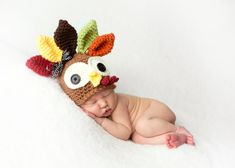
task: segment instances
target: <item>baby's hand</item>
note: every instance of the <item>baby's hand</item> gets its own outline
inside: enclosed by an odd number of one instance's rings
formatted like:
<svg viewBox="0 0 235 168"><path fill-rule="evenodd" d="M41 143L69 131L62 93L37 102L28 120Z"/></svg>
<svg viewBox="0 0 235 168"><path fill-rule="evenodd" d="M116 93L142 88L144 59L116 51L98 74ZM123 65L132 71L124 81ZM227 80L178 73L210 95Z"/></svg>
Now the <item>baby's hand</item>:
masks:
<svg viewBox="0 0 235 168"><path fill-rule="evenodd" d="M96 122L97 123L100 125L102 125L103 122L105 118L101 118L96 116L93 114L89 112L86 112L89 117L93 118Z"/></svg>

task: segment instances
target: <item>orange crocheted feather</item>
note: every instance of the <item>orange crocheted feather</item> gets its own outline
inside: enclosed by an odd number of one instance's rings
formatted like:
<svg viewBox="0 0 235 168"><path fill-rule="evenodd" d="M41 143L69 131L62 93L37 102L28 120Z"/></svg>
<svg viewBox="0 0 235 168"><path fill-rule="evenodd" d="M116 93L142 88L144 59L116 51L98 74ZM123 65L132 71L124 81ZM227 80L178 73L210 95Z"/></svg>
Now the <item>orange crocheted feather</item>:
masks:
<svg viewBox="0 0 235 168"><path fill-rule="evenodd" d="M87 54L91 56L102 56L108 54L112 50L114 43L115 37L113 33L109 33L111 34L106 34L101 36L97 36L94 41L93 41L88 49L88 50Z"/></svg>

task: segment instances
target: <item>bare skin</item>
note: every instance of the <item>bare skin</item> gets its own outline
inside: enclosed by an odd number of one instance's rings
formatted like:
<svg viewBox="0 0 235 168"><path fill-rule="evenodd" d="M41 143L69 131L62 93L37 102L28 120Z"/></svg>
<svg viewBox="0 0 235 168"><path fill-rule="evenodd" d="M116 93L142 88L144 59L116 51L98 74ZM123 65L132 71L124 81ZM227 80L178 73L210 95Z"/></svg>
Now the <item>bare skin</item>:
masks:
<svg viewBox="0 0 235 168"><path fill-rule="evenodd" d="M126 140L131 139L133 142L141 144L166 144L170 148L176 148L181 145L184 144L194 145L194 140L192 134L182 126L175 126L176 117L169 107L162 103L156 100L147 98L142 98L134 96L123 94L119 94L115 93L113 89L109 89L100 92L94 95L81 105L82 110L85 112L99 124L108 132L114 136L120 139Z"/></svg>

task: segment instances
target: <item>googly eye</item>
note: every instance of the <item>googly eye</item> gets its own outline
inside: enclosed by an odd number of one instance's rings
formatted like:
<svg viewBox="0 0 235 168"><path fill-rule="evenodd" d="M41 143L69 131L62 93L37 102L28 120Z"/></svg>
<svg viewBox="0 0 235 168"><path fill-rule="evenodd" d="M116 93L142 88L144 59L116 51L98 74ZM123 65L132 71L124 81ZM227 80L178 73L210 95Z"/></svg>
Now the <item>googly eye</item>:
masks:
<svg viewBox="0 0 235 168"><path fill-rule="evenodd" d="M71 77L71 83L75 85L79 84L80 80L81 82L81 77L77 74L73 74Z"/></svg>
<svg viewBox="0 0 235 168"><path fill-rule="evenodd" d="M64 76L64 81L68 88L69 87L71 89L76 89L85 86L89 81L89 75L88 75L92 70L87 64L79 62L78 62L69 66L66 70Z"/></svg>
<svg viewBox="0 0 235 168"><path fill-rule="evenodd" d="M99 63L98 62L97 67L99 70L99 71L104 72L106 71L106 67L103 63Z"/></svg>
<svg viewBox="0 0 235 168"><path fill-rule="evenodd" d="M88 60L88 65L92 67L95 71L99 72L101 75L106 76L110 74L110 73L105 62L104 62L102 58L98 57L90 57Z"/></svg>

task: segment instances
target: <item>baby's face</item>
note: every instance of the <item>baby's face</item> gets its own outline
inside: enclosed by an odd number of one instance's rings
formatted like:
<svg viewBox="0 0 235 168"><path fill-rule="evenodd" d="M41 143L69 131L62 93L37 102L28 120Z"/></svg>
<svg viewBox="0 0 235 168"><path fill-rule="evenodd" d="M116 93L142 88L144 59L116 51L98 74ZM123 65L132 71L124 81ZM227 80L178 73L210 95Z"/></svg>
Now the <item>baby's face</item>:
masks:
<svg viewBox="0 0 235 168"><path fill-rule="evenodd" d="M113 89L108 89L97 93L90 98L83 104L79 107L81 107L83 111L91 113L98 117L106 117L111 115L113 111L116 107L117 103L117 93L116 95Z"/></svg>

